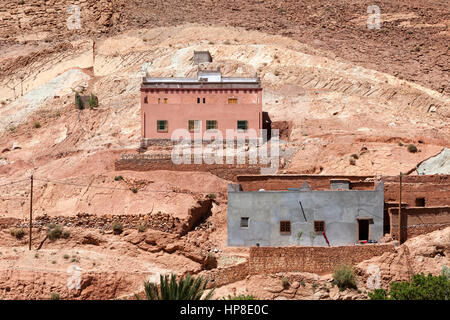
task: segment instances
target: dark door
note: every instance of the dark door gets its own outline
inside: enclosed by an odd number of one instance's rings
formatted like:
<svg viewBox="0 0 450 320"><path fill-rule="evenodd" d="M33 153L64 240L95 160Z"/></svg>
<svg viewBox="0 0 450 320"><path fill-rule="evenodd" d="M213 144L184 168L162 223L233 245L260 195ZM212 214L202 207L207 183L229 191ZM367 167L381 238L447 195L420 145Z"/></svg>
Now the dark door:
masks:
<svg viewBox="0 0 450 320"><path fill-rule="evenodd" d="M369 220L367 219L360 219L362 220L358 220L358 239L359 241L368 240L369 238Z"/></svg>

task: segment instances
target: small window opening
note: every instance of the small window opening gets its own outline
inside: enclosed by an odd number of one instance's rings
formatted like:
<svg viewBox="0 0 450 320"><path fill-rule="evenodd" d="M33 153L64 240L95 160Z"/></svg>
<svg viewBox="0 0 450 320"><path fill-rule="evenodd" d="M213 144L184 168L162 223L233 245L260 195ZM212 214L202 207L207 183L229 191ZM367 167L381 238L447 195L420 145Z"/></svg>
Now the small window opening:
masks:
<svg viewBox="0 0 450 320"><path fill-rule="evenodd" d="M200 127L200 121L198 120L189 120L188 123L189 131L192 132L198 132Z"/></svg>
<svg viewBox="0 0 450 320"><path fill-rule="evenodd" d="M418 207L425 207L425 198L421 197L423 198L416 198L415 201L415 206Z"/></svg>
<svg viewBox="0 0 450 320"><path fill-rule="evenodd" d="M160 132L167 132L168 130L168 121L166 120L157 120L157 131Z"/></svg>
<svg viewBox="0 0 450 320"><path fill-rule="evenodd" d="M242 228L248 228L249 224L249 217L241 217L240 226Z"/></svg>
<svg viewBox="0 0 450 320"><path fill-rule="evenodd" d="M246 120L238 120L237 123L237 129L240 130L247 130L248 128L248 121Z"/></svg>
<svg viewBox="0 0 450 320"><path fill-rule="evenodd" d="M317 232L324 232L325 230L325 222L323 221L314 221L314 231Z"/></svg>
<svg viewBox="0 0 450 320"><path fill-rule="evenodd" d="M217 121L218 120L206 120L206 130L214 130L218 128Z"/></svg>
<svg viewBox="0 0 450 320"><path fill-rule="evenodd" d="M290 234L291 232L291 226L290 221L280 221L280 233L283 234Z"/></svg>

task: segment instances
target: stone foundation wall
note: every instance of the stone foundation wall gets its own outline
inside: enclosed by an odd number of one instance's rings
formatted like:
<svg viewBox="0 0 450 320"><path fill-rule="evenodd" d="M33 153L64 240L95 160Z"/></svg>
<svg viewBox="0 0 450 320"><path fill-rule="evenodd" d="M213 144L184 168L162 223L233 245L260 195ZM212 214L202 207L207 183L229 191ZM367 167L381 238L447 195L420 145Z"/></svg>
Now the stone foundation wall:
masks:
<svg viewBox="0 0 450 320"><path fill-rule="evenodd" d="M353 265L376 256L381 255L386 252L394 252L394 244L379 244L375 245L346 246L334 247L250 247L249 271L253 274L287 272L306 272L322 274L332 273L336 267L345 264Z"/></svg>
<svg viewBox="0 0 450 320"><path fill-rule="evenodd" d="M250 271L248 262L244 262L230 267L223 268L219 268L211 270L201 272L199 275L209 279L208 288L210 288L213 286L219 287L227 284L232 283L243 280L250 274Z"/></svg>
<svg viewBox="0 0 450 320"><path fill-rule="evenodd" d="M148 228L165 232L174 233L179 235L183 235L194 228L209 215L212 207L212 200L208 199L198 201L196 206L188 209L188 215L187 219L182 220L165 213L153 213L134 215L97 215L85 213L79 213L75 216L59 216L53 217L46 215L34 217L33 223L33 227L40 228L45 228L48 224L53 223L64 226L71 227L79 227L92 228L104 230L110 230L112 222L119 222L123 224L124 229L137 228L140 224L145 224ZM0 229L13 226L20 227L28 227L28 219L23 220L15 219L4 219L0 221Z"/></svg>
<svg viewBox="0 0 450 320"><path fill-rule="evenodd" d="M115 161L115 170L118 171L126 170L141 171L166 170L175 171L192 171L209 172L223 179L231 181L236 181L236 176L244 174L260 174L261 166L249 164L248 158L245 164L207 164L203 163L199 164L195 164L193 158L190 164L175 164L172 160L170 154L156 155L149 155L145 154L143 155L125 156Z"/></svg>
<svg viewBox="0 0 450 320"><path fill-rule="evenodd" d="M243 280L248 276L267 273L270 274L282 272L306 272L320 274L332 273L336 267L345 264L353 265L376 256L381 255L386 252L391 252L395 251L394 244L378 244L376 245L346 246L336 247L250 247L249 261L225 268L219 268L201 272L199 275L206 277L210 280L209 287L215 286L217 287Z"/></svg>

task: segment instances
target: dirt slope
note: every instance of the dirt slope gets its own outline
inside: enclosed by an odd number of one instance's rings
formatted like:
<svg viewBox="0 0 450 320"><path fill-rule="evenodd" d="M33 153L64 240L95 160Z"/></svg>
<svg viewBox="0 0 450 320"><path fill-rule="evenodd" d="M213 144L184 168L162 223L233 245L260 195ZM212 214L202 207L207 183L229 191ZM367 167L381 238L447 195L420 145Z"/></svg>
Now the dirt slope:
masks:
<svg viewBox="0 0 450 320"><path fill-rule="evenodd" d="M82 30L67 30L62 20L43 19L41 7L31 11L26 5L18 5L17 11L24 21L19 23L10 17L9 13L4 13L5 21L14 21L14 32L6 33L2 40L11 44L17 42L35 42L34 38L50 42L58 39L77 38L88 35L94 37L115 34L131 29L176 26L188 23L200 23L209 26L213 25L242 27L248 30L256 30L271 34L282 35L330 52L330 56L383 72L424 85L440 92L449 93L449 12L446 3L438 0L425 1L419 0L404 0L398 1L380 0L373 4L358 0L340 0L334 1L324 0L302 1L256 0L247 1L193 0L186 1L174 0L153 0L133 1L115 0L84 3L81 7L81 13L83 20ZM369 5L379 5L381 16L381 30L367 30L366 23L369 16L367 12ZM35 32L27 26L32 21L40 26Z"/></svg>

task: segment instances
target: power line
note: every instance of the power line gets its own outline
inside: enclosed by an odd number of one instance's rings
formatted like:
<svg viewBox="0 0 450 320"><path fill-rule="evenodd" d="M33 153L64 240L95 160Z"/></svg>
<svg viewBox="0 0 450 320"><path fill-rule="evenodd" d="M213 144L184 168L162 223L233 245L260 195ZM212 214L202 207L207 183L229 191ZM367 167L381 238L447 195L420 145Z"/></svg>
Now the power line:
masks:
<svg viewBox="0 0 450 320"><path fill-rule="evenodd" d="M74 183L59 181L44 179L38 178L34 178L34 180L41 181L49 183L52 183L66 185L91 188L104 189L122 191L129 191L133 188L122 188L112 187L93 185L86 185ZM217 190L211 191L186 191L166 190L146 190L139 193L166 193L170 192L175 193L181 193L185 194L196 193L202 193L204 194L214 192L218 192Z"/></svg>
<svg viewBox="0 0 450 320"><path fill-rule="evenodd" d="M58 184L65 185L90 188L122 191L129 191L133 188L125 188L113 187L94 185L90 185L60 181L54 180L50 180L46 178L34 178L35 181L42 181L42 182ZM208 193L221 192L217 190L201 191L187 191L165 190L147 190L145 191L141 191L140 193L174 193L188 194L193 193L210 194ZM2 187L11 185L26 181L29 181L29 179L21 179L4 184L0 185ZM402 184L415 185L418 183L412 182L402 182ZM405 190L406 193L416 193L416 191L412 190ZM398 183L398 181L386 181L387 184L392 183ZM23 197L21 197L11 197L10 199L14 198L19 199ZM441 190L450 190L445 188L441 188ZM22 195L24 197L28 197L28 195ZM5 195L4 198L8 198Z"/></svg>
<svg viewBox="0 0 450 320"><path fill-rule="evenodd" d="M23 180L19 180L8 183L1 185L0 186L1 187L10 185L21 182L25 181L29 181L29 179L21 179Z"/></svg>

